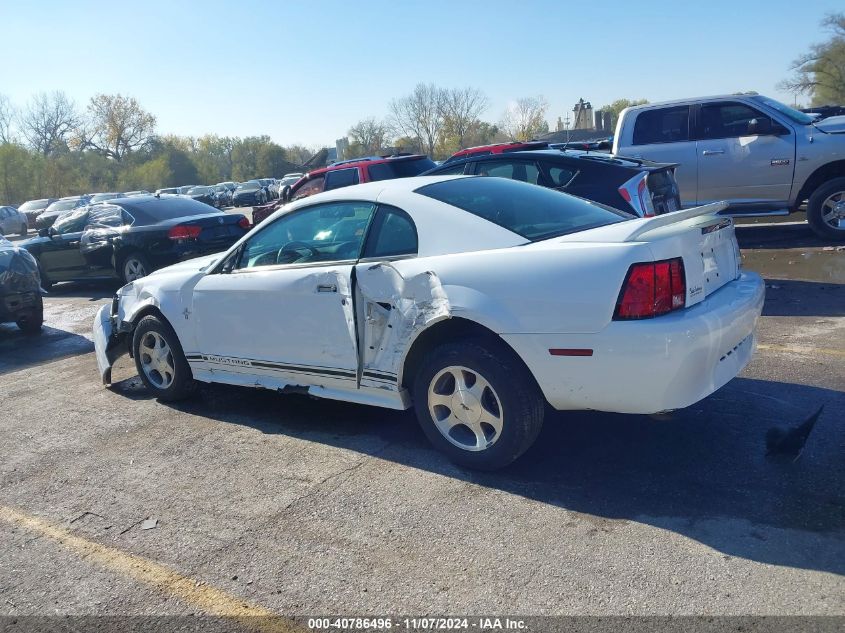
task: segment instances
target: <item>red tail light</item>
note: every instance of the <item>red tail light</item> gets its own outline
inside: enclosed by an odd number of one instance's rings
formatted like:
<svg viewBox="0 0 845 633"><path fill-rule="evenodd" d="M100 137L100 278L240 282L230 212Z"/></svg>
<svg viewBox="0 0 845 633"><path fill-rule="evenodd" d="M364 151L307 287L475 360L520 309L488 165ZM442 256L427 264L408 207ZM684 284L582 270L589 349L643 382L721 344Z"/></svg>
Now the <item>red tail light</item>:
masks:
<svg viewBox="0 0 845 633"><path fill-rule="evenodd" d="M202 231L202 227L194 225L178 225L171 228L168 233L169 239L174 240L197 239Z"/></svg>
<svg viewBox="0 0 845 633"><path fill-rule="evenodd" d="M614 315L614 320L641 319L655 317L684 307L686 294L684 266L681 257L657 262L632 264L622 287Z"/></svg>
<svg viewBox="0 0 845 633"><path fill-rule="evenodd" d="M237 222L238 226L245 230L249 230L251 225L249 219L244 216Z"/></svg>

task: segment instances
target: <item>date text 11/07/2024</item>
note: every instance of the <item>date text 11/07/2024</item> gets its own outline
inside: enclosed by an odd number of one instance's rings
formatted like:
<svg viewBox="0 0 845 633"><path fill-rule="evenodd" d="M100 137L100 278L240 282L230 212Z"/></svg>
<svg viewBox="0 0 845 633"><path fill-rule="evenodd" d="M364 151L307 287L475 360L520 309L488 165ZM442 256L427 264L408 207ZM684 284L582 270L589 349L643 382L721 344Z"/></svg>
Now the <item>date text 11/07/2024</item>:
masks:
<svg viewBox="0 0 845 633"><path fill-rule="evenodd" d="M328 617L324 618L308 618L307 625L309 629L317 631L342 630L389 630L393 629L410 631L433 630L466 631L527 630L527 626L524 620L501 617L478 617L474 618L458 617L452 617L370 618Z"/></svg>

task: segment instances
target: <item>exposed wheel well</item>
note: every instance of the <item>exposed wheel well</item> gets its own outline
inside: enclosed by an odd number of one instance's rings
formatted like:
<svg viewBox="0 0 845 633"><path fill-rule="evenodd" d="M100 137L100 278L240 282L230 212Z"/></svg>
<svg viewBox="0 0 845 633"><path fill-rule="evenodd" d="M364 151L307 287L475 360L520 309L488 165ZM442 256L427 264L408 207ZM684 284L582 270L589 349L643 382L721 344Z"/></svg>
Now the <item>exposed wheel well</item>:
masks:
<svg viewBox="0 0 845 633"><path fill-rule="evenodd" d="M810 197L815 189L831 179L845 176L845 160L839 160L827 164L819 168L811 174L800 190L795 202L795 206L798 207Z"/></svg>
<svg viewBox="0 0 845 633"><path fill-rule="evenodd" d="M412 389L414 378L421 367L427 352L444 343L469 339L482 339L493 348L503 353L509 354L524 367L534 381L533 375L520 356L497 334L491 330L471 320L458 317L452 317L439 322L424 330L413 342L403 364L401 376L401 386L407 389Z"/></svg>

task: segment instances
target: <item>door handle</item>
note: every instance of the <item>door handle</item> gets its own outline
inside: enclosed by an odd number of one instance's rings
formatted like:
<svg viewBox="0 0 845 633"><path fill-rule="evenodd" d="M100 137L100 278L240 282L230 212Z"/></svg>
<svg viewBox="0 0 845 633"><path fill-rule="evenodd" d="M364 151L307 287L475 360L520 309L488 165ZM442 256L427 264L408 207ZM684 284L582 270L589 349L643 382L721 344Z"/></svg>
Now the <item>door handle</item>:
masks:
<svg viewBox="0 0 845 633"><path fill-rule="evenodd" d="M719 149L715 150L703 150L702 153L703 156L716 155L724 154L726 150L722 149Z"/></svg>
<svg viewBox="0 0 845 633"><path fill-rule="evenodd" d="M322 293L328 292L333 293L337 292L337 286L332 284L321 284L317 286L317 292Z"/></svg>

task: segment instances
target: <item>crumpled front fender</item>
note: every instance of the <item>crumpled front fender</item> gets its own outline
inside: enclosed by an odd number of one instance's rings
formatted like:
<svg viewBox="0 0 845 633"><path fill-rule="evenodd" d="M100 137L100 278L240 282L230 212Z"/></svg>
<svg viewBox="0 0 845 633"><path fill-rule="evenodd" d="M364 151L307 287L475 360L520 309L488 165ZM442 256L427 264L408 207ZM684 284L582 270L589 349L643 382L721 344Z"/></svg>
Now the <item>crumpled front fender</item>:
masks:
<svg viewBox="0 0 845 633"><path fill-rule="evenodd" d="M128 352L128 333L120 333L115 331L112 317L110 313L111 305L104 305L99 310L94 320L93 333L95 352L99 371L104 385L111 385L111 373L113 365L118 358Z"/></svg>

